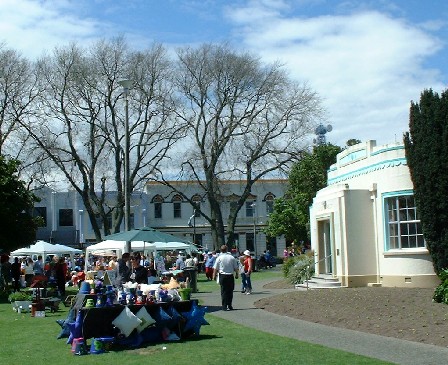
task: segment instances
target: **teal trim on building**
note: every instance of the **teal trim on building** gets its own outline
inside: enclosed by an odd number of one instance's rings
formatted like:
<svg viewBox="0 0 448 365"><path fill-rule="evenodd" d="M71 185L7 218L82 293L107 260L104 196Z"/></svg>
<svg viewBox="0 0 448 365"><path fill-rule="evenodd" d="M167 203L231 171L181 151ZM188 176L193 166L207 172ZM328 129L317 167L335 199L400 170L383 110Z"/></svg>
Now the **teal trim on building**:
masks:
<svg viewBox="0 0 448 365"><path fill-rule="evenodd" d="M407 195L413 195L414 193L415 192L411 189L407 189L407 190L394 191L390 192L386 192L381 195L383 200L383 202L385 198L392 197Z"/></svg>
<svg viewBox="0 0 448 365"><path fill-rule="evenodd" d="M400 158L382 161L350 172L345 174L340 175L333 178L328 178L328 185L330 185L353 178L354 177L370 173L371 172L390 167L395 167L401 165L407 165L407 161L405 157Z"/></svg>
<svg viewBox="0 0 448 365"><path fill-rule="evenodd" d="M358 150L350 153L340 159L339 162L340 165L344 165L360 159L368 157L367 156L367 150L365 149L361 149L363 150Z"/></svg>
<svg viewBox="0 0 448 365"><path fill-rule="evenodd" d="M400 145L400 146L389 147L387 148L381 149L372 153L371 152L371 156L373 156L388 152L396 150L403 150L405 149L404 145Z"/></svg>

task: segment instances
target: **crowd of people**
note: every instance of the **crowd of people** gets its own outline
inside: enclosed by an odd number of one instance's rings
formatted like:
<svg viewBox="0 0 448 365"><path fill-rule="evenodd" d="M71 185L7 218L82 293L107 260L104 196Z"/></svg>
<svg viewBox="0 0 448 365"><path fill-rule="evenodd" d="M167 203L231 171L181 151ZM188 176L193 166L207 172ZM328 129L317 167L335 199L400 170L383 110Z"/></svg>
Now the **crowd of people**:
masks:
<svg viewBox="0 0 448 365"><path fill-rule="evenodd" d="M8 255L2 255L1 260L1 267L0 286L7 291L11 290L15 292L19 291L23 288L30 287L36 277L39 277L47 281L52 280L56 283L56 287L60 296L65 296L65 286L69 276L69 268L71 265L69 258L65 257L52 256L47 257L44 263L43 257L40 254L35 261L32 257L25 257L23 258L15 257L11 263Z"/></svg>
<svg viewBox="0 0 448 365"><path fill-rule="evenodd" d="M206 250L202 253L185 253L174 251L169 251L164 254L160 253L145 255L139 252L125 253L119 258L115 255L109 256L91 256L87 258L82 255L77 255L73 263L68 257L49 256L45 260L39 255L35 261L30 257L20 259L16 256L11 263L8 257L2 257L1 270L3 285L17 291L23 287L30 286L36 276L44 276L56 282L57 289L60 296L64 297L66 285L79 285L86 277L85 267L88 272L95 272L95 279L104 279L107 271L114 270L114 285L121 287L124 283L131 282L142 284L159 283L166 271L181 271L187 268L196 268L198 273L203 272L208 281L216 280L221 287L222 310L232 310L233 293L235 288L235 280L241 277L241 293L248 295L252 294L252 272L264 264L264 268L275 266L275 260L268 249L255 259L249 250L242 252L229 252L226 245L222 245L219 252ZM295 254L286 248L284 254L285 259Z"/></svg>

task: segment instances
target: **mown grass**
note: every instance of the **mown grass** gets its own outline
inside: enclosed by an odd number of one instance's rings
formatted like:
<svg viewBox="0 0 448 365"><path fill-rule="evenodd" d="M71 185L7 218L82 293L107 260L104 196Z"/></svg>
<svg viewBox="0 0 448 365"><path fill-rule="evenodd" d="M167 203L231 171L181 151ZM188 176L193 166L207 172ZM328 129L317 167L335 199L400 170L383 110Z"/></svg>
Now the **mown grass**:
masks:
<svg viewBox="0 0 448 365"><path fill-rule="evenodd" d="M42 364L53 363L74 365L79 364L86 365L104 363L124 364L128 365L148 363L181 365L186 364L261 364L365 364L374 365L387 363L381 361L269 334L239 325L207 314L205 318L211 325L201 326L200 336L174 342L152 344L136 349L128 349L96 355L77 356L72 354L70 345L66 344L66 339L56 339L61 327L54 321L66 318L68 309L61 305L57 313L49 313L43 318L32 318L29 313L19 314L13 311L10 303L1 303L0 308L0 362L5 365L14 364ZM216 283L204 280L201 273L198 284L199 290L203 292L220 290ZM265 271L254 274L253 280L261 280L273 276L281 276L281 273Z"/></svg>

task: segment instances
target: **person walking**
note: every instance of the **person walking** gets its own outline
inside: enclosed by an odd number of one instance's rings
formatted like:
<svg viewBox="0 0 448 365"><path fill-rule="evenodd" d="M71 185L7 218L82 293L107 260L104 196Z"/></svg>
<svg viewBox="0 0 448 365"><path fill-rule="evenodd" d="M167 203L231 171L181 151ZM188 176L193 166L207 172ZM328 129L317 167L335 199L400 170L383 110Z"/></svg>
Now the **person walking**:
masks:
<svg viewBox="0 0 448 365"><path fill-rule="evenodd" d="M33 277L34 277L34 271L33 266L34 268L34 262L31 257L28 257L24 268L25 275L25 279L26 285L29 287L31 285Z"/></svg>
<svg viewBox="0 0 448 365"><path fill-rule="evenodd" d="M175 266L176 270L183 270L185 267L185 263L183 258L181 254L178 254L178 257L175 263Z"/></svg>
<svg viewBox="0 0 448 365"><path fill-rule="evenodd" d="M190 254L187 254L186 257L185 263L185 267L195 267L194 261L192 257L191 258Z"/></svg>
<svg viewBox="0 0 448 365"><path fill-rule="evenodd" d="M251 277L252 267L252 261L251 254L249 250L245 250L243 254L244 254L243 269L244 269L245 281L244 285L245 289L247 295L250 295L252 291Z"/></svg>
<svg viewBox="0 0 448 365"><path fill-rule="evenodd" d="M244 262L245 256L241 254L238 260L240 277L241 277L241 293L246 293L246 278L244 270Z"/></svg>
<svg viewBox="0 0 448 365"><path fill-rule="evenodd" d="M221 253L217 258L214 265L213 276L214 281L218 275L221 292L222 309L228 311L233 309L232 303L233 299L233 291L235 287L235 279L237 279L239 270L238 264L238 260L229 253L227 251L227 245L222 245L220 249Z"/></svg>
<svg viewBox="0 0 448 365"><path fill-rule="evenodd" d="M21 287L21 283L20 279L21 275L21 265L17 256L16 258L15 256L14 261L11 265L11 276L13 280L13 290L16 291L20 291Z"/></svg>
<svg viewBox="0 0 448 365"><path fill-rule="evenodd" d="M208 281L209 280L213 280L213 272L214 264L216 259L216 255L215 250L207 255L207 258L205 262L205 273Z"/></svg>
<svg viewBox="0 0 448 365"><path fill-rule="evenodd" d="M42 255L39 255L36 261L35 261L33 265L33 269L34 275L44 275L44 267Z"/></svg>
<svg viewBox="0 0 448 365"><path fill-rule="evenodd" d="M57 284L58 291L60 297L65 298L65 288L67 273L67 265L64 257L59 257L61 258L58 258L54 267L54 271Z"/></svg>
<svg viewBox="0 0 448 365"><path fill-rule="evenodd" d="M122 287L124 283L128 282L130 280L131 270L129 266L128 267L128 263L130 259L130 253L123 253L122 257L117 261L118 263L116 270L117 274L116 276L115 285L116 287L120 288Z"/></svg>

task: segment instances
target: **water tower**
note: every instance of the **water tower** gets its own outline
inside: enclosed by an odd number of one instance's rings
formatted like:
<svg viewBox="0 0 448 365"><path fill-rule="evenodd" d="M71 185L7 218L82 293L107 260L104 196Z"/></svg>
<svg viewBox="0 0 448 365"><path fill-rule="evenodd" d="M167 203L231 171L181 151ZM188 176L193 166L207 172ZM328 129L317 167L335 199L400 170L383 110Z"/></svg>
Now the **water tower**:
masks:
<svg viewBox="0 0 448 365"><path fill-rule="evenodd" d="M327 126L325 126L321 124L320 125L316 127L315 131L316 137L313 141L317 146L326 144L326 138L325 134L332 131L332 127L329 123Z"/></svg>

